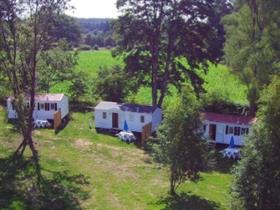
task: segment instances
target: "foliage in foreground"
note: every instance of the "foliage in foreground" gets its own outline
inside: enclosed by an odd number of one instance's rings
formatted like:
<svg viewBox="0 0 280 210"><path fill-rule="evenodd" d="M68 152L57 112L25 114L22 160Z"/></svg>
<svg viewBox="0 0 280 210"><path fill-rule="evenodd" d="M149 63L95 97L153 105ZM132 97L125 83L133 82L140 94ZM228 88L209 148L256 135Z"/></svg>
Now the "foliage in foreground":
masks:
<svg viewBox="0 0 280 210"><path fill-rule="evenodd" d="M27 146L31 149L34 158L38 161L38 153L35 148L32 136L33 128L33 113L35 106L36 84L36 79L39 68L39 59L43 51L52 47L53 42L50 38L49 30L53 27L52 21L55 17L66 9L68 1L66 0L57 1L53 0L38 0L20 1L9 0L5 1L0 1L0 9L1 13L0 18L0 70L4 72L9 81L9 87L14 98L13 103L17 114L19 129L22 135L23 139L16 151L16 154L22 156ZM29 98L25 99L27 95Z"/></svg>
<svg viewBox="0 0 280 210"><path fill-rule="evenodd" d="M162 125L159 130L159 136L160 142L158 147L156 150L158 159L170 167L170 190L171 194L174 194L176 189L181 183L187 179L197 179L199 176L199 172L207 166L207 149L205 141L201 140L203 139L201 130L202 126L200 118L199 108L199 104L193 91L189 86L184 86L182 90L181 96L165 111L165 118Z"/></svg>
<svg viewBox="0 0 280 210"><path fill-rule="evenodd" d="M267 209L272 210L276 210L280 209L280 175L279 177L280 169L280 158L279 154L280 146L280 131L279 127L280 123L280 79L278 76L267 89L262 94L260 108L258 115L258 122L255 128L254 133L248 140L243 151L243 158L235 170L235 180L233 186L233 195L234 199L233 204L234 209L262 210Z"/></svg>
<svg viewBox="0 0 280 210"><path fill-rule="evenodd" d="M280 47L279 43L280 31L279 26L280 22L279 18L280 10L280 6L279 1L271 0L262 1L258 0L246 1L240 0L235 1L235 12L224 19L226 33L225 56L227 63L227 65L233 69L234 73L239 76L241 80L248 88L248 99L250 103L251 113L254 115L257 110L257 102L261 95L260 94L263 89L271 82L272 76L270 75L279 74L280 64L279 66Z"/></svg>

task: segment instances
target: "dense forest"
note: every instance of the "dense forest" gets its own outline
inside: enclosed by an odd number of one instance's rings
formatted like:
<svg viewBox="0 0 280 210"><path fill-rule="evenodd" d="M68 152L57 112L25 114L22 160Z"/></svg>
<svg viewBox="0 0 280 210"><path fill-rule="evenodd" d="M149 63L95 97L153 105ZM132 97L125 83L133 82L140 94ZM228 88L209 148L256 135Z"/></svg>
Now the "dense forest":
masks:
<svg viewBox="0 0 280 210"><path fill-rule="evenodd" d="M89 19L81 18L75 18L75 20L80 28L81 36L80 44L85 45L87 45L82 47L85 49L94 47L95 48L102 47L106 47L110 48L115 46L115 42L113 38L113 34L112 25L114 20L112 19L108 19L88 18Z"/></svg>

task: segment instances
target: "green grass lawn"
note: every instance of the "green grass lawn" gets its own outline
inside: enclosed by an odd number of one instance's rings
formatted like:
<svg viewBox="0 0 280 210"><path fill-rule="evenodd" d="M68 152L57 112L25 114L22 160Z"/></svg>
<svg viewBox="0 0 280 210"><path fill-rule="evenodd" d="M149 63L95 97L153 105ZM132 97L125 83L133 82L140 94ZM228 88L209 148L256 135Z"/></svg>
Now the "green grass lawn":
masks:
<svg viewBox="0 0 280 210"><path fill-rule="evenodd" d="M89 123L92 118L92 113L73 113L71 121L66 128L56 135L52 130L35 130L34 135L40 155L40 162L45 183L42 188L45 194L38 196L38 192L31 187L35 182L28 167L18 171L13 172L13 167L8 167L12 172L7 178L4 171L6 160L19 143L20 136L13 130L13 126L5 122L5 111L0 107L0 209L32 209L30 194L35 194L39 198L49 199L50 203L45 209L97 209L106 210L119 209L123 210L140 209L187 209L194 210L229 209L229 190L232 178L228 172L214 171L201 174L201 179L197 182L186 182L178 189L179 197L168 197L168 170L154 162L146 152L132 144L126 144L113 137L96 133L94 129L89 129ZM62 199L60 206L52 207L55 202L51 199ZM26 158L31 154L27 151ZM7 187L1 186L4 182ZM39 202L35 199L34 203Z"/></svg>
<svg viewBox="0 0 280 210"><path fill-rule="evenodd" d="M110 67L116 65L123 65L123 63L121 59L112 57L111 51L107 50L100 50L96 51L83 51L79 52L79 59L77 67L76 65L76 70L85 72L92 76L96 76L96 74L100 67L104 67L105 66Z"/></svg>
<svg viewBox="0 0 280 210"><path fill-rule="evenodd" d="M232 179L229 170L218 170L202 173L200 181L183 183L178 190L178 197L172 197L168 196L169 183L168 178L168 170L153 161L151 157L143 150L134 145L126 144L113 137L96 133L94 129L90 129L89 124L92 120L92 113L73 113L71 121L66 128L56 135L52 130L35 130L34 137L40 156L40 163L44 179L43 186L40 192L36 191L34 175L28 164L29 152L25 153L26 162L22 163L7 162L9 157L20 142L20 136L11 124L6 123L4 109L0 105L0 209L35 210L34 203L39 203L43 200L49 203L42 209L98 209L103 210L124 209L166 209L170 210L183 209L196 210L229 209L230 196L229 191ZM204 86L210 96L216 94L220 95L226 100L241 104L246 104L246 89L230 72L226 67L220 65L211 66L207 75L203 75L205 82ZM76 68L77 71L83 71L89 74L89 80L95 77L100 65L109 67L118 64L123 65L122 61L112 57L110 51L106 50L80 52L79 59L79 64ZM150 88L142 87L136 95L129 96L126 100L144 104L151 104ZM54 86L52 92L66 92L70 82L65 82ZM170 87L171 96L166 97L166 103L172 102L172 97L177 96L175 87ZM58 199L59 206L51 206L55 204Z"/></svg>

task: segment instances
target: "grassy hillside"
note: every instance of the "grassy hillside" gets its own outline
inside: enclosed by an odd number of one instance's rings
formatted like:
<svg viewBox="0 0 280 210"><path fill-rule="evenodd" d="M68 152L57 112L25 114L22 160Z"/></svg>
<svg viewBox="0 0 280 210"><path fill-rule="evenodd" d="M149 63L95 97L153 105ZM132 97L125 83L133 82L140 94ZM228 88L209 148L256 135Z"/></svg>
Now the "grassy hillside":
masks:
<svg viewBox="0 0 280 210"><path fill-rule="evenodd" d="M5 123L4 110L0 106L0 209L33 210L35 205L39 205L45 209L100 209L104 210L121 209L167 209L214 210L229 209L229 188L232 178L228 171L218 170L202 174L199 182L185 182L179 190L181 196L174 198L168 197L167 193L169 185L167 169L155 163L147 153L133 145L126 144L113 137L99 134L89 128L88 123L92 117L92 113L73 113L72 119L66 128L57 135L51 130L35 130L36 146L40 153L40 161L43 177L42 192L37 190L31 168L27 163L23 164L11 162L7 163L8 156L14 151L20 140L10 124ZM15 170L20 164L21 170ZM42 200L47 202L42 204ZM26 161L29 155L27 153Z"/></svg>
<svg viewBox="0 0 280 210"><path fill-rule="evenodd" d="M211 65L207 74L201 73L201 74L205 81L204 87L207 92L207 96L210 98L214 97L219 98L219 97L227 101L242 105L247 104L246 93L247 95L247 90L245 86L241 84L237 77L232 74L226 66L220 65ZM89 85L92 80L90 79L95 77L97 72L101 66L105 66L110 67L114 65L124 65L121 59L113 58L109 50L100 50L98 51L84 51L80 52L79 57L79 61L76 70L85 72L89 74ZM142 87L136 95L134 94L129 96L127 100L132 101L139 103L146 104L151 104L151 93L150 88L146 87ZM67 94L67 89L70 83L66 82L57 85L51 89L54 92L66 92ZM170 91L173 95L176 94L176 88L171 87Z"/></svg>

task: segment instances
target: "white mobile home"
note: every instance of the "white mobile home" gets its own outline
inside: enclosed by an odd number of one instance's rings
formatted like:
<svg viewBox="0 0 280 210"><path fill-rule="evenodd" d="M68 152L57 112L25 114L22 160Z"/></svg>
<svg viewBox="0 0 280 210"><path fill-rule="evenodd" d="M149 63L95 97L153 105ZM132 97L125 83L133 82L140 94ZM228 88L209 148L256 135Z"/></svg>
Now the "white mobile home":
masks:
<svg viewBox="0 0 280 210"><path fill-rule="evenodd" d="M95 123L96 129L106 129L123 130L125 122L126 121L129 131L141 133L143 129L143 127L150 123L152 132L154 132L162 121L162 112L160 108L154 108L151 106L147 106L132 104L120 104L113 102L100 102L95 108L94 114L95 118Z"/></svg>
<svg viewBox="0 0 280 210"><path fill-rule="evenodd" d="M242 146L244 143L244 137L248 135L251 131L251 129L252 125L256 122L256 118L255 117L245 116L231 115L212 113L208 112L204 112L203 111L202 116L204 123L203 129L204 131L204 136L211 141L215 143L224 144L230 144L230 141L233 136L235 145Z"/></svg>
<svg viewBox="0 0 280 210"><path fill-rule="evenodd" d="M53 121L55 113L60 112L61 116L61 120L67 117L69 113L69 106L68 97L63 94L44 94L42 95L36 95L35 98L35 106L33 114L33 119L36 120L44 120ZM13 120L17 119L17 114L13 104L13 97L9 97L7 101L7 107L8 119ZM27 99L26 105L29 106L29 103Z"/></svg>

